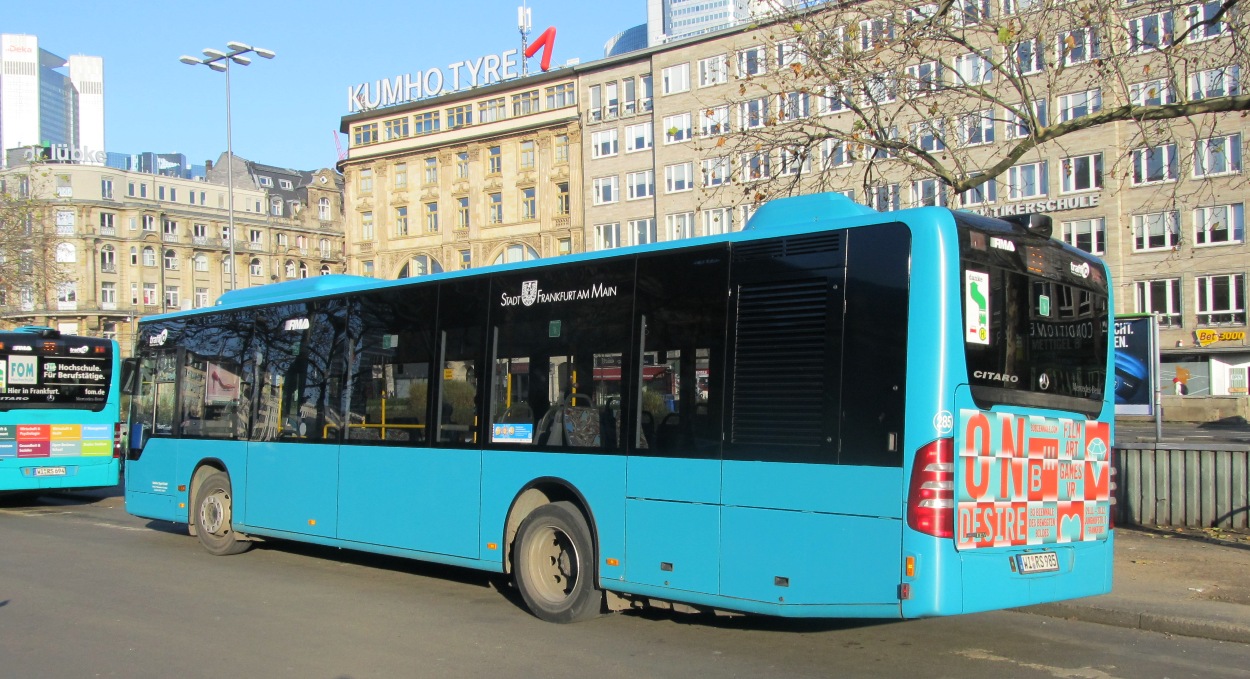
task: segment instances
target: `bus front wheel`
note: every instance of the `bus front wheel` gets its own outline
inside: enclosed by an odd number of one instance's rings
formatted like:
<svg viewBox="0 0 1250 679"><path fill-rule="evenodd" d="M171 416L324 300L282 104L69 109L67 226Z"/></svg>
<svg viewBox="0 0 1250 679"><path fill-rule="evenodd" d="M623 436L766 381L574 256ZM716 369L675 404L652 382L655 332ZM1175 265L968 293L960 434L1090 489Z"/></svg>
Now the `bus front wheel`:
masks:
<svg viewBox="0 0 1250 679"><path fill-rule="evenodd" d="M230 476L223 472L215 472L205 478L195 490L194 520L199 540L209 553L220 556L238 554L250 548L252 542L238 538L232 527L232 495Z"/></svg>
<svg viewBox="0 0 1250 679"><path fill-rule="evenodd" d="M518 589L528 608L539 618L550 622L567 623L586 620L600 615L604 598L595 581L595 559L593 541L586 519L576 506L568 502L557 502L536 508L520 525L514 550L514 575Z"/></svg>

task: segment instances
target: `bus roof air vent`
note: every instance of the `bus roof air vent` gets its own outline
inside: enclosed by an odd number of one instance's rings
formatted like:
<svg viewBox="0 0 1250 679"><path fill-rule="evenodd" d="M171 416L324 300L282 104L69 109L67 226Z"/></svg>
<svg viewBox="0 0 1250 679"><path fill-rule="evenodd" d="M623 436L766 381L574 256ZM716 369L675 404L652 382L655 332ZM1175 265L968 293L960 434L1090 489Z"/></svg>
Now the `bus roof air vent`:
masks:
<svg viewBox="0 0 1250 679"><path fill-rule="evenodd" d="M1053 229L1051 217L1048 215L1033 213L1032 214L1010 215L1002 217L1002 219L1023 228L1028 234L1047 239L1051 237Z"/></svg>
<svg viewBox="0 0 1250 679"><path fill-rule="evenodd" d="M48 338L60 337L61 332L55 329L47 326L39 326L29 325L27 326L21 326L15 329L16 332L20 332L34 334L41 337Z"/></svg>

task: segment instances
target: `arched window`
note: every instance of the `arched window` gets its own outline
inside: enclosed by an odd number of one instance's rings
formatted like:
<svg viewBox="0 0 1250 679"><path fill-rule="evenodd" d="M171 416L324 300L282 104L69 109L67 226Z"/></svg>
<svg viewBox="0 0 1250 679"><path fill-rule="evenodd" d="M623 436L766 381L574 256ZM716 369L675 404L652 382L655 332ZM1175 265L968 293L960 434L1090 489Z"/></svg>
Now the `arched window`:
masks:
<svg viewBox="0 0 1250 679"><path fill-rule="evenodd" d="M249 270L250 275L254 277L259 277L263 275L263 271L260 259L258 258L254 258L250 261Z"/></svg>
<svg viewBox="0 0 1250 679"><path fill-rule="evenodd" d="M399 273L398 279L427 275L434 273L441 273L443 270L438 261L425 255L417 255L412 257Z"/></svg>
<svg viewBox="0 0 1250 679"><path fill-rule="evenodd" d="M323 264L320 269L319 275L323 276L330 275L331 271L329 266Z"/></svg>
<svg viewBox="0 0 1250 679"><path fill-rule="evenodd" d="M77 261L76 253L76 249L74 245L70 243L59 243L56 248L56 261L59 263L73 263Z"/></svg>
<svg viewBox="0 0 1250 679"><path fill-rule="evenodd" d="M143 265L149 267L156 267L156 257L154 248L150 246L145 246L142 251Z"/></svg>
<svg viewBox="0 0 1250 679"><path fill-rule="evenodd" d="M510 263L534 260L540 258L539 254L530 246L523 244L511 244L494 260L494 264Z"/></svg>
<svg viewBox="0 0 1250 679"><path fill-rule="evenodd" d="M164 251L164 268L168 270L178 270L178 257L175 251L171 249Z"/></svg>
<svg viewBox="0 0 1250 679"><path fill-rule="evenodd" d="M196 272L208 272L208 257L203 253L196 253L193 258L193 267Z"/></svg>
<svg viewBox="0 0 1250 679"><path fill-rule="evenodd" d="M291 260L287 260L285 264L285 275L287 279L294 279L296 275L296 270L295 263Z"/></svg>
<svg viewBox="0 0 1250 679"><path fill-rule="evenodd" d="M299 265L298 277L301 279L305 279L309 277L309 271L306 263L301 262Z"/></svg>
<svg viewBox="0 0 1250 679"><path fill-rule="evenodd" d="M115 250L112 245L106 245L101 248L100 255L100 266L102 271L107 272L116 272Z"/></svg>
<svg viewBox="0 0 1250 679"><path fill-rule="evenodd" d="M271 197L271 214L275 216L282 216L283 212L283 199L278 196Z"/></svg>
<svg viewBox="0 0 1250 679"><path fill-rule="evenodd" d="M321 221L331 221L330 204L330 199L326 197L319 198L318 207L318 216Z"/></svg>

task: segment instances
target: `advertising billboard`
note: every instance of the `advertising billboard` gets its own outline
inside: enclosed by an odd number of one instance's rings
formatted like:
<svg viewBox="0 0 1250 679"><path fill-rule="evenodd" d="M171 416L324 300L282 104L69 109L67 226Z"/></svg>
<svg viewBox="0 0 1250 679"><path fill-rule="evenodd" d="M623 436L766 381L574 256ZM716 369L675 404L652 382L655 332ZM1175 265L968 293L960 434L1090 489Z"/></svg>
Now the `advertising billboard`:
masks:
<svg viewBox="0 0 1250 679"><path fill-rule="evenodd" d="M1154 415L1154 393L1157 382L1158 364L1155 340L1155 320L1153 316L1117 317L1115 321L1114 350L1115 410L1117 415Z"/></svg>

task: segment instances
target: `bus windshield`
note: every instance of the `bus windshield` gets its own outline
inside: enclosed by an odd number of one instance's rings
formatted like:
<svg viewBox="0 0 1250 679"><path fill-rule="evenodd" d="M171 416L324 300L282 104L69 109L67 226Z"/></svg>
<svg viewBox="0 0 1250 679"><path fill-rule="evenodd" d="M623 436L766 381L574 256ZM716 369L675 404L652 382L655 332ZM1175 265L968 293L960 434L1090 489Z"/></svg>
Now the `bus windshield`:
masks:
<svg viewBox="0 0 1250 679"><path fill-rule="evenodd" d="M1109 294L1102 263L1092 256L1051 239L1032 235L1008 222L955 213L960 235L964 308L964 347L972 395L981 408L1004 404L1061 409L1093 415L1101 411L1106 374Z"/></svg>
<svg viewBox="0 0 1250 679"><path fill-rule="evenodd" d="M84 409L98 412L108 405L110 386L113 381L114 343L104 339L74 336L41 336L37 334L6 334L0 334L0 411L19 409Z"/></svg>

